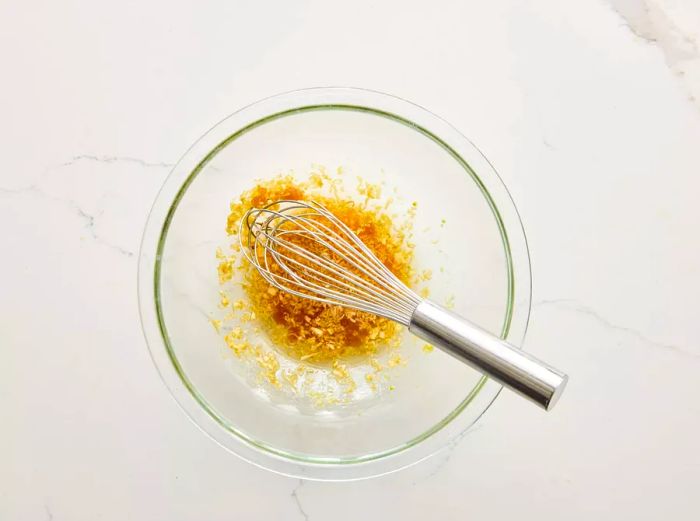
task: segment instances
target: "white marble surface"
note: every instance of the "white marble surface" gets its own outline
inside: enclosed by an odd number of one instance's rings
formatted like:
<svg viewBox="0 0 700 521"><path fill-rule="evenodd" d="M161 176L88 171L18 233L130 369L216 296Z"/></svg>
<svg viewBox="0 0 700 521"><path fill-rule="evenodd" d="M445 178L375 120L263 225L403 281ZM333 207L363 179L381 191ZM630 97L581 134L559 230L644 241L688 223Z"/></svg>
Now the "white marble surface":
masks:
<svg viewBox="0 0 700 521"><path fill-rule="evenodd" d="M457 519L700 519L700 328L698 320L700 285L700 51L700 10L694 0L603 0L588 2L424 2L410 8L407 2L80 2L3 2L0 6L1 120L0 229L3 240L0 300L0 520ZM180 411L155 373L140 330L135 287L137 247L149 207L170 166L206 128L237 108L269 94L301 87L332 84L371 87L411 99L446 117L475 141L499 170L521 211L531 243L535 299L528 348L571 373L570 387L556 410L547 415L505 394L459 445L414 468L378 479L346 484L304 482L274 475L242 462L207 438Z"/></svg>

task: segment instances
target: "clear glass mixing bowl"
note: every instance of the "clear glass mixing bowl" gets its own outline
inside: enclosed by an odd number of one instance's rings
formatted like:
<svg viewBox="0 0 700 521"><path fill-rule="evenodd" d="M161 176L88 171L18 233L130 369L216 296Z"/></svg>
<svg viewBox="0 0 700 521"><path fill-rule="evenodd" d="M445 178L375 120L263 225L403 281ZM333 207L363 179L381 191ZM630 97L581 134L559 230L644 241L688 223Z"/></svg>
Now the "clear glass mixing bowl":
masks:
<svg viewBox="0 0 700 521"><path fill-rule="evenodd" d="M420 205L414 228L438 234L438 241L416 238L416 262L433 268L430 298L440 303L454 298L454 310L517 345L523 345L530 309L530 265L525 235L516 208L495 170L478 150L451 125L421 107L385 94L352 88L319 88L290 92L262 100L225 118L194 144L172 170L157 197L146 226L140 253L138 286L142 326L153 359L165 384L190 418L221 445L250 462L273 471L305 479L348 480L384 474L415 463L440 450L469 428L493 402L502 387L439 351L426 354L408 344L403 355L409 360L391 393L355 406L350 413L339 411L304 411L275 403L232 374L225 361L223 342L206 317L217 305L219 288L213 251L223 238L229 202L258 179L289 171L307 172L311 163L342 167L371 181L380 178Z"/></svg>

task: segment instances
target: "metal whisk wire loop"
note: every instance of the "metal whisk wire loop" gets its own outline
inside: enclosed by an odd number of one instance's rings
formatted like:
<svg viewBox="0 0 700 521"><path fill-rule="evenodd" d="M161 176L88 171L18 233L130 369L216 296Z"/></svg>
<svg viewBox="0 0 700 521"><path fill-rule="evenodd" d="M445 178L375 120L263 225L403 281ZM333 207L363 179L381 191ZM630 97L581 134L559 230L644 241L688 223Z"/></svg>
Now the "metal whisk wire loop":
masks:
<svg viewBox="0 0 700 521"><path fill-rule="evenodd" d="M321 205L312 201L280 200L261 208L250 209L240 222L239 237L243 253L269 283L278 289L305 298L373 313L408 326L414 310L420 302L420 298L400 281L374 254L347 225Z"/></svg>

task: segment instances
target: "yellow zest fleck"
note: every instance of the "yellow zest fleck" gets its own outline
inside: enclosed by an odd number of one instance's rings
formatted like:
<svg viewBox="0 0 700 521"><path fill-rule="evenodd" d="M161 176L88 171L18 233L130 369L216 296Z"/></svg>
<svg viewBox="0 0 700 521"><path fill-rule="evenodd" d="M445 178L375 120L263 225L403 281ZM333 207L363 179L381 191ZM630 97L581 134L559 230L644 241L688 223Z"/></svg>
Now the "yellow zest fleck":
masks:
<svg viewBox="0 0 700 521"><path fill-rule="evenodd" d="M219 283L222 284L232 279L233 275L233 262L230 260L225 260L219 263L218 268Z"/></svg>
<svg viewBox="0 0 700 521"><path fill-rule="evenodd" d="M236 340L239 340L243 338L243 330L239 327L234 327L226 336Z"/></svg>
<svg viewBox="0 0 700 521"><path fill-rule="evenodd" d="M323 176L319 173L315 172L310 175L310 180L311 186L312 186L316 188L320 188L323 186L324 182Z"/></svg>
<svg viewBox="0 0 700 521"><path fill-rule="evenodd" d="M269 383L278 388L280 385L277 375L280 365L278 360L274 353L270 352L265 352L258 346L255 353L258 365L262 371L262 375L266 378Z"/></svg>
<svg viewBox="0 0 700 521"><path fill-rule="evenodd" d="M295 370L287 370L282 373L284 379L292 388L296 390L296 389L300 375L299 368Z"/></svg>
<svg viewBox="0 0 700 521"><path fill-rule="evenodd" d="M422 348L423 352L428 353L432 352L434 349L434 347L430 344L424 344Z"/></svg>
<svg viewBox="0 0 700 521"><path fill-rule="evenodd" d="M250 312L243 313L241 316L241 322L250 322L256 319L256 315L254 311L248 311Z"/></svg>
<svg viewBox="0 0 700 521"><path fill-rule="evenodd" d="M403 360L399 354L394 354L387 362L388 367L393 368L401 365L405 365L405 361Z"/></svg>
<svg viewBox="0 0 700 521"><path fill-rule="evenodd" d="M216 333L220 333L222 321L217 319L210 319L210 322L214 328L216 332Z"/></svg>
<svg viewBox="0 0 700 521"><path fill-rule="evenodd" d="M332 373L336 380L340 383L346 385L346 392L350 393L354 391L356 387L356 384L345 365L336 360L332 365Z"/></svg>
<svg viewBox="0 0 700 521"><path fill-rule="evenodd" d="M240 337L231 332L224 336L225 341L229 347L239 358L247 352L248 352L250 346L247 341L237 342Z"/></svg>

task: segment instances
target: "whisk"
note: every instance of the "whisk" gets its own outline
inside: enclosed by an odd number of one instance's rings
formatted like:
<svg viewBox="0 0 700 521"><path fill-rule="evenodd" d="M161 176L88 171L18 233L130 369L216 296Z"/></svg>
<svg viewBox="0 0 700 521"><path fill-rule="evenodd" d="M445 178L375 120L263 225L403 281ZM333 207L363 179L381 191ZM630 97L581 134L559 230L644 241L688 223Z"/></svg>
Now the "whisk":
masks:
<svg viewBox="0 0 700 521"><path fill-rule="evenodd" d="M265 279L277 289L311 300L358 310L381 316L406 326L410 332L450 354L547 410L552 409L569 379L566 375L447 309L420 297L396 277L374 254L350 228L323 206L313 201L279 200L260 208L251 208L242 218L239 236L243 253Z"/></svg>

